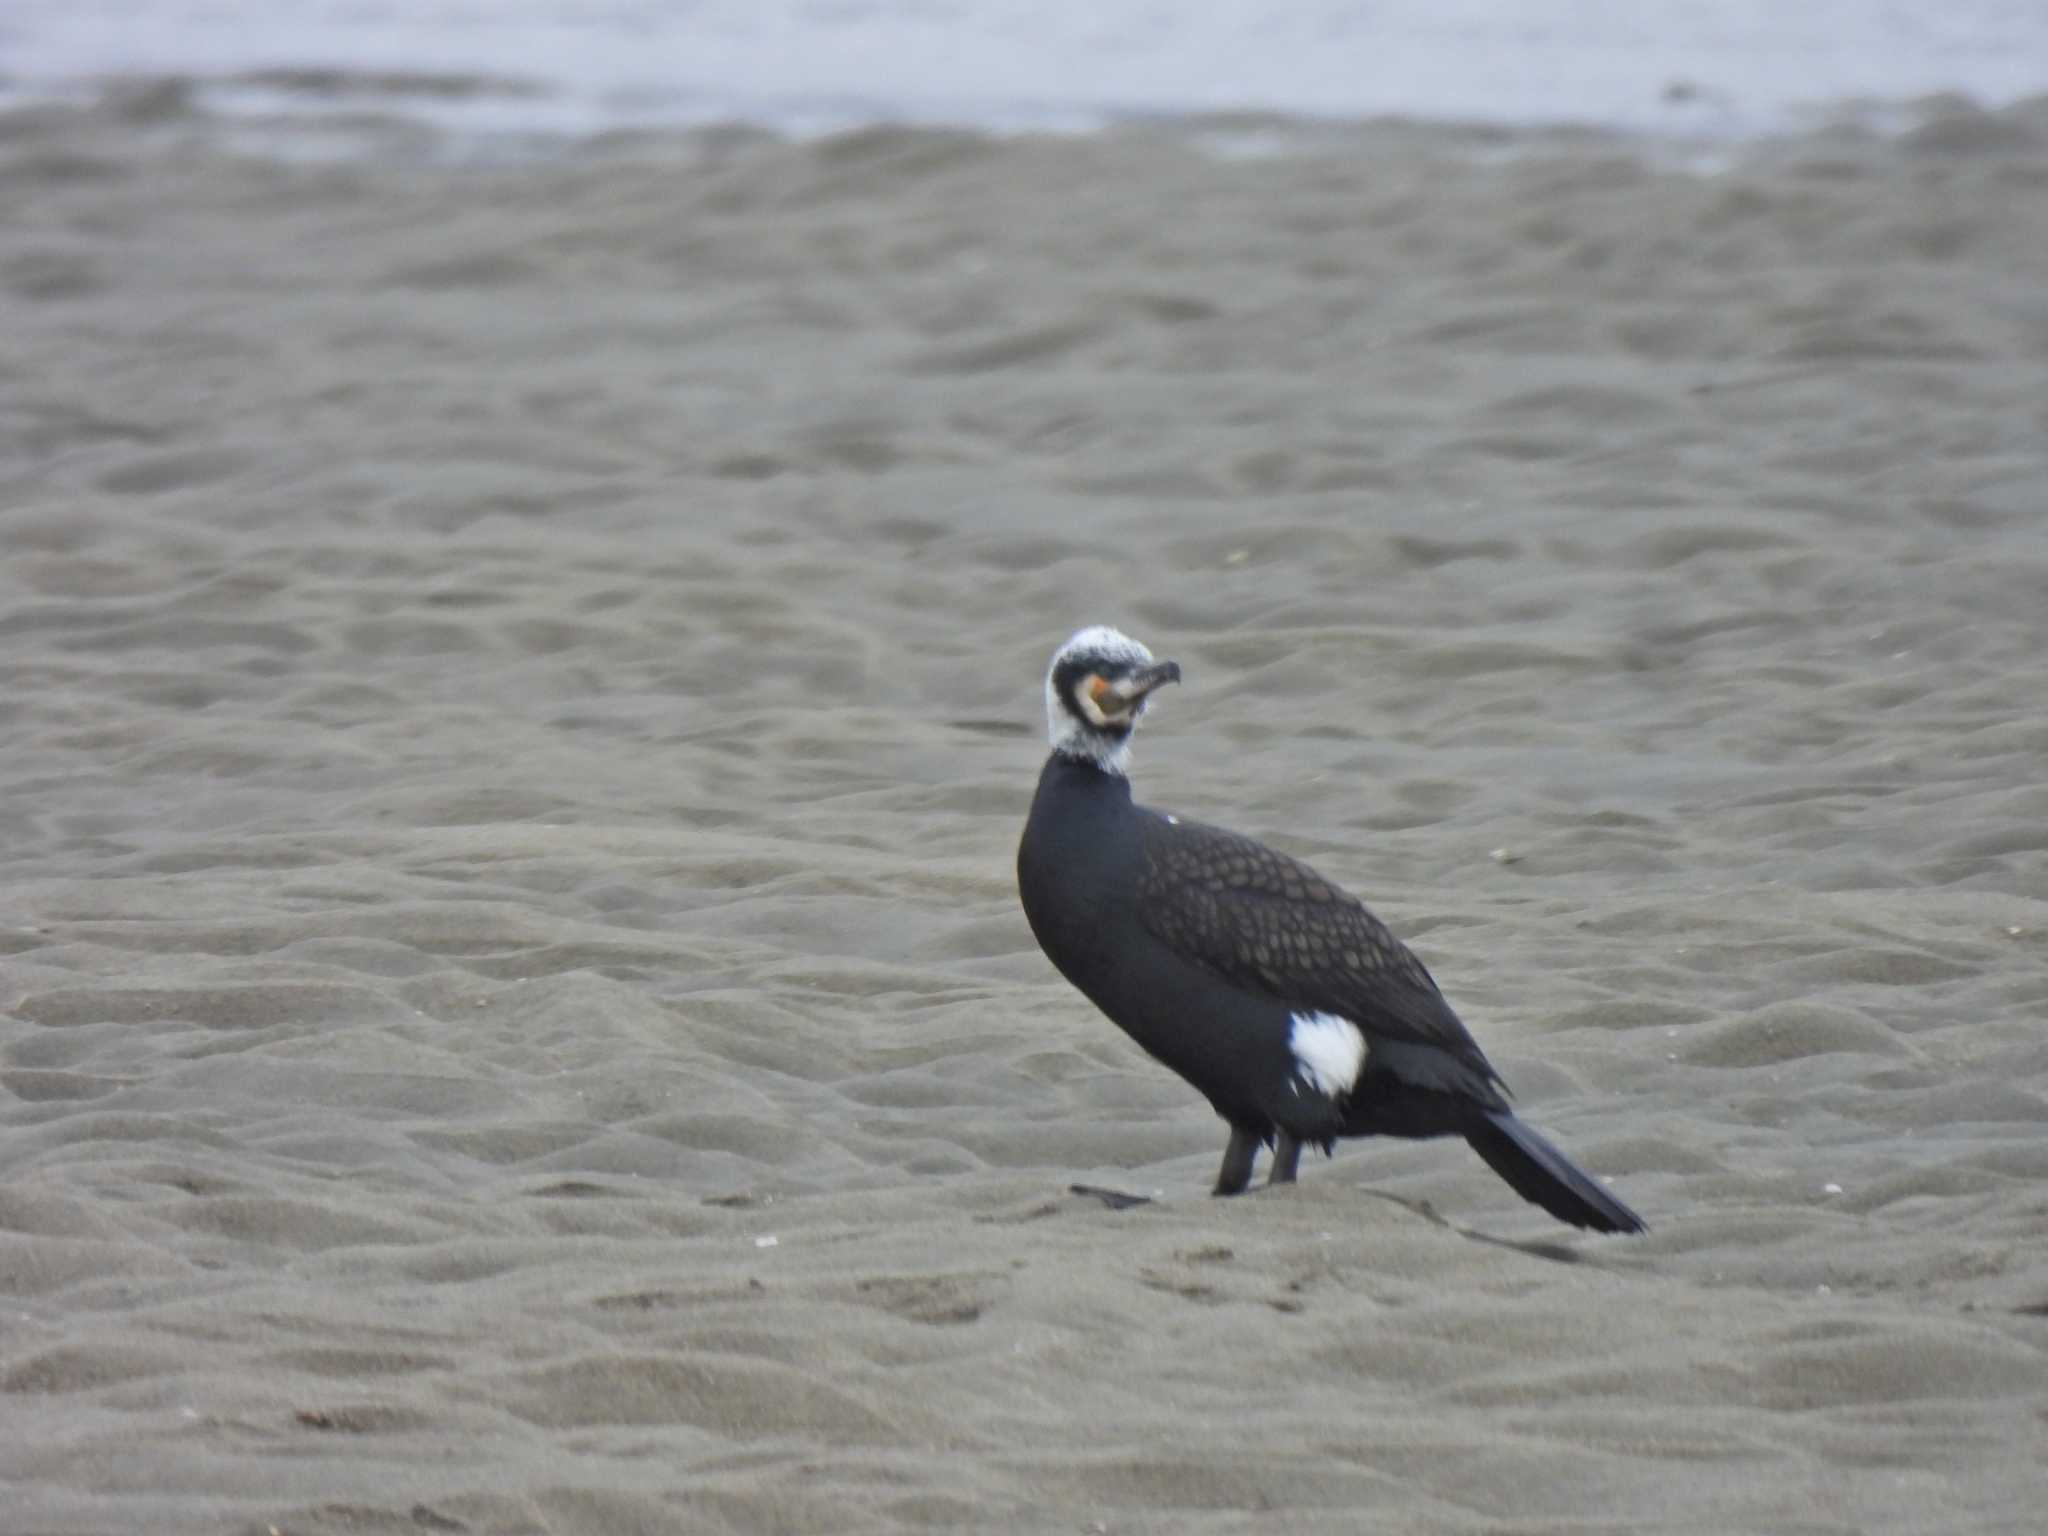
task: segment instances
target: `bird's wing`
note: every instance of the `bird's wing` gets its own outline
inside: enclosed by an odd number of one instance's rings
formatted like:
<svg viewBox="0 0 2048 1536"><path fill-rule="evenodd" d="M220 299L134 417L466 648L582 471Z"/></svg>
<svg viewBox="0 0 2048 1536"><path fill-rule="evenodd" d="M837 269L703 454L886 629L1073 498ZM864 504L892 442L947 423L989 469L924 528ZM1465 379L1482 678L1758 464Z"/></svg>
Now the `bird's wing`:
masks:
<svg viewBox="0 0 2048 1536"><path fill-rule="evenodd" d="M1446 1052L1487 1081L1499 1080L1477 1044L1443 997L1423 963L1362 904L1305 864L1240 834L1175 817L1147 814L1142 825L1141 915L1147 930L1177 953L1237 987L1266 994L1295 1012L1327 1012L1352 1020L1372 1040L1425 1046Z"/></svg>

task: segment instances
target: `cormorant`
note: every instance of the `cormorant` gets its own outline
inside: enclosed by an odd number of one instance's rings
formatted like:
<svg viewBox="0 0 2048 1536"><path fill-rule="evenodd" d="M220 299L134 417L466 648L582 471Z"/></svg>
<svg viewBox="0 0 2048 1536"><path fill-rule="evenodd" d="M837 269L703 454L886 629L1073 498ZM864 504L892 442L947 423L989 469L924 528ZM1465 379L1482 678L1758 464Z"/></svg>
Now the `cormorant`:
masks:
<svg viewBox="0 0 2048 1536"><path fill-rule="evenodd" d="M1137 805L1127 775L1129 740L1153 690L1180 679L1180 668L1111 627L1080 630L1055 654L1044 685L1052 752L1043 770L1017 856L1020 893L1030 927L1056 968L1138 1044L1204 1094L1231 1129L1214 1193L1233 1196L1247 1188L1260 1145L1273 1146L1269 1183L1292 1182L1304 1144L1330 1151L1338 1137L1388 1135L1406 1138L1461 1136L1516 1192L1563 1221L1602 1232L1644 1232L1643 1220L1512 1112L1501 1079L1419 960L1363 904L1307 865L1245 836Z"/></svg>

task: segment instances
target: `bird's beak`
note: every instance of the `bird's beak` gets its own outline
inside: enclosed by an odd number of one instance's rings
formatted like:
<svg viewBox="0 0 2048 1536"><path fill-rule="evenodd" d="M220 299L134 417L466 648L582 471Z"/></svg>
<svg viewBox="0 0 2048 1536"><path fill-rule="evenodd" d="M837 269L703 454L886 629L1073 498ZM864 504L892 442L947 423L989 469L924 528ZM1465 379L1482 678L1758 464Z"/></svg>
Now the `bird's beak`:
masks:
<svg viewBox="0 0 2048 1536"><path fill-rule="evenodd" d="M1110 685L1105 703L1112 702L1119 713L1143 701L1151 692L1167 683L1177 683L1181 678L1181 668L1177 662L1170 660L1156 663Z"/></svg>

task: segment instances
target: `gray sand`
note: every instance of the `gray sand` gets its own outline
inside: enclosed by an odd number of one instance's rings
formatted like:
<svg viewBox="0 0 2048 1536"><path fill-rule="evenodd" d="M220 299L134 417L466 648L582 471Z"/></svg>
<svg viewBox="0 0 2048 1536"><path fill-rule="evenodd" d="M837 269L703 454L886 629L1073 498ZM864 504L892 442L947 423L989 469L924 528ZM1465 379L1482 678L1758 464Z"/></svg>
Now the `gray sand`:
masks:
<svg viewBox="0 0 2048 1536"><path fill-rule="evenodd" d="M237 159L170 104L0 119L0 1526L12 1532L1692 1532L2038 1532L2048 1423L2048 666L2048 128L2040 111L1942 117L1901 145L1817 137L1699 177L1578 137L1481 154L1452 135L1368 130L1295 158L1225 162L1157 133L1038 143L882 131L798 147L732 134L594 145L560 163L489 169ZM1040 669L1070 629L1115 621L1187 668L1138 744L1141 797L1271 838L1364 895L1424 956L1539 1124L1655 1224L1646 1240L1586 1238L1521 1204L1461 1146L1352 1143L1278 1194L1207 1199L1223 1126L1058 980L1016 910L1010 859L1042 751ZM1120 1213L1066 1193L1076 1179L1159 1197Z"/></svg>

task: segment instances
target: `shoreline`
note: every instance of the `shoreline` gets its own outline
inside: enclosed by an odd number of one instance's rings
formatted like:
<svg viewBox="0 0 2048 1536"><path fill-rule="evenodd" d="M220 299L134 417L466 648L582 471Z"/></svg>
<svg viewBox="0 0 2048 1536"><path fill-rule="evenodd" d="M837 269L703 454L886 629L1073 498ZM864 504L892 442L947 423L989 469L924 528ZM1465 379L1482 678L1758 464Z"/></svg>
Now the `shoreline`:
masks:
<svg viewBox="0 0 2048 1536"><path fill-rule="evenodd" d="M135 74L21 85L0 100L0 114L63 110L105 113L164 129L178 126L232 148L299 160L340 160L397 149L456 163L495 164L584 154L624 144L684 146L696 140L759 137L795 145L867 133L962 134L994 141L1155 134L1230 159L1352 153L1394 143L1489 156L1606 147L1674 168L1719 171L1750 157L1826 142L1846 147L1901 143L1949 152L2032 151L2048 133L2048 91L1990 105L1958 91L1895 99L1845 98L1743 123L1674 116L1664 124L1389 114L1323 116L1253 108L1230 110L1047 109L1008 114L894 112L878 106L809 109L766 105L750 116L649 108L623 113L585 104L541 80L473 74L308 66L211 75Z"/></svg>

